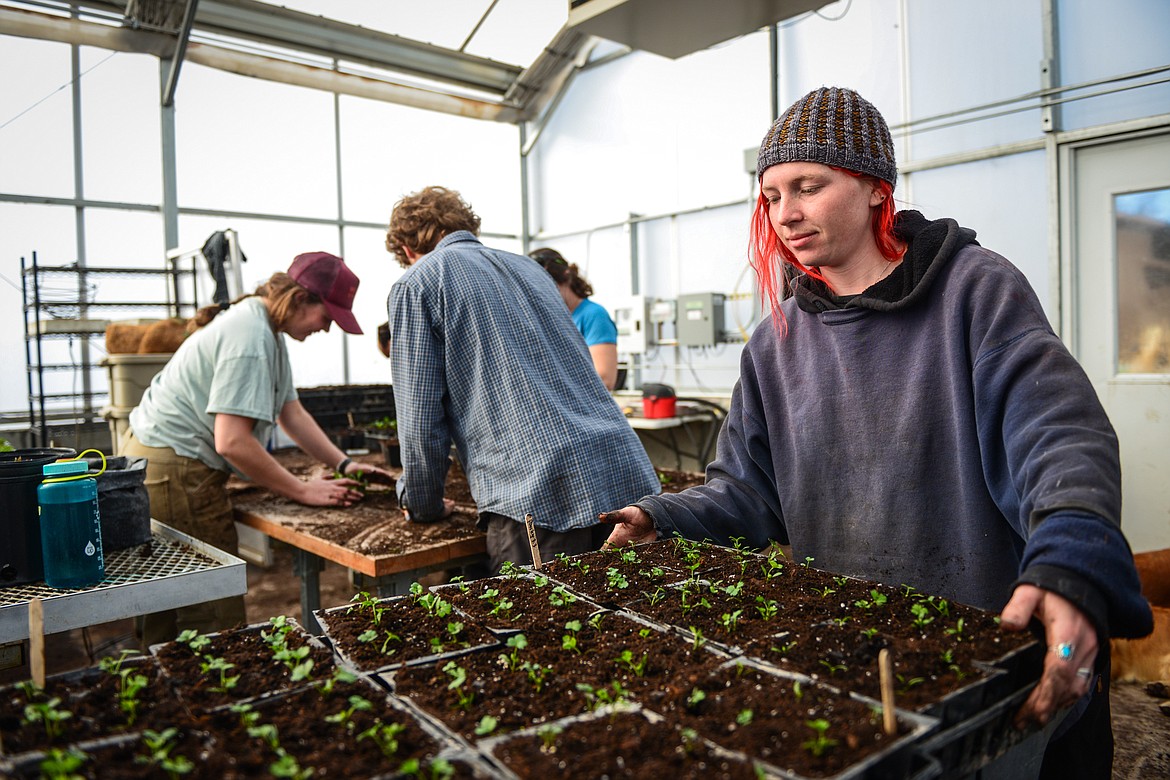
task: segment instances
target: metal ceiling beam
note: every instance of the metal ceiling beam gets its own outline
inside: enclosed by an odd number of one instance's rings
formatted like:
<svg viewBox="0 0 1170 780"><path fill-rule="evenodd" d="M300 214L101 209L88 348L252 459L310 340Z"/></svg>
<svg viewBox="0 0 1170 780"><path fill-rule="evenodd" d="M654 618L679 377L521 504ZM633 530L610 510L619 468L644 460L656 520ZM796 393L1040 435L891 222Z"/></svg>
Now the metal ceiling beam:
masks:
<svg viewBox="0 0 1170 780"><path fill-rule="evenodd" d="M167 73L167 79L163 91L161 105L165 108L173 105L174 94L177 83L179 73L188 43L198 0L188 0L178 35L175 54L171 59L170 69Z"/></svg>
<svg viewBox="0 0 1170 780"><path fill-rule="evenodd" d="M232 73L473 118L510 123L520 121L520 110L510 106L333 70L204 44L190 43L184 60ZM173 35L112 26L21 10L0 7L0 34L97 47L115 51L152 54L166 59L174 55L177 43Z"/></svg>
<svg viewBox="0 0 1170 780"><path fill-rule="evenodd" d="M340 60L354 62L502 96L523 71L519 67L342 22L322 16L303 13L255 0L200 0L193 27L201 32L218 34ZM76 0L75 6L124 13L126 0Z"/></svg>

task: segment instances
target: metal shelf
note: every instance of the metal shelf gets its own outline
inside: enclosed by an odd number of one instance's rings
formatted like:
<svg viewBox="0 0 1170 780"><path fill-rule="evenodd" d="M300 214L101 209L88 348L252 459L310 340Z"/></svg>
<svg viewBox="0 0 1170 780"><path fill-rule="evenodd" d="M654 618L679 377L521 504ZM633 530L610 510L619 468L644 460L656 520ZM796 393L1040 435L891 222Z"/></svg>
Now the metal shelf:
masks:
<svg viewBox="0 0 1170 780"><path fill-rule="evenodd" d="M95 586L83 589L59 590L38 582L0 589L0 644L28 639L28 602L34 598L43 599L44 631L49 634L122 619L160 610L176 608L247 593L245 561L151 519L152 536L146 556L142 545L111 553L105 561L105 578Z"/></svg>
<svg viewBox="0 0 1170 780"><path fill-rule="evenodd" d="M104 336L111 311L156 312L165 317L189 316L195 313L198 296L197 254L164 261L164 268L142 268L121 266L39 265L36 252L31 252L31 263L22 256L21 265L30 428L34 445L48 444L48 425L51 409L46 409L46 402L75 398L79 403L70 421L79 424L107 424L94 400L108 398L108 392L92 390L92 372L98 369L97 358L105 356L105 350L92 339ZM165 299L151 298L152 293L144 291L142 300L101 300L96 286L86 283L92 278L137 277L167 280ZM45 354L45 343L76 338L80 341L80 354L71 366L51 360L55 353ZM78 377L78 393L46 392L45 377L70 370ZM185 301L180 281L190 276L190 301ZM62 292L59 278L74 278L77 284ZM113 285L120 296L134 295L123 286ZM48 278L54 279L46 296L45 284ZM100 318L88 317L90 312L101 312Z"/></svg>

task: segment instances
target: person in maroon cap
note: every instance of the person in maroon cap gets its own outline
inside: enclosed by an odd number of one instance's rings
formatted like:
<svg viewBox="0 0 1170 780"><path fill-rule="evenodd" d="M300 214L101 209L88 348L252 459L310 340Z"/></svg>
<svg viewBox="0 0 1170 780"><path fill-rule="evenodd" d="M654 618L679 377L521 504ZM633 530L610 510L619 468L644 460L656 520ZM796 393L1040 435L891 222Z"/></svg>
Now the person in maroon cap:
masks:
<svg viewBox="0 0 1170 780"><path fill-rule="evenodd" d="M251 294L242 297L187 339L155 378L129 417L130 426L119 445L119 454L148 457L147 482L154 519L233 554L238 547L232 508L224 483L236 472L277 494L306 505L348 507L361 497L354 480L343 478L300 479L281 466L265 448L276 424L306 452L340 474L375 471L390 479L391 474L372 466L354 463L332 442L298 400L283 334L299 341L336 323L348 334L362 334L351 308L360 281L340 258L322 251L297 255L287 273L278 272ZM243 597L236 597L146 616L140 627L143 646L171 640L182 630L191 629L204 633L230 627L245 620Z"/></svg>

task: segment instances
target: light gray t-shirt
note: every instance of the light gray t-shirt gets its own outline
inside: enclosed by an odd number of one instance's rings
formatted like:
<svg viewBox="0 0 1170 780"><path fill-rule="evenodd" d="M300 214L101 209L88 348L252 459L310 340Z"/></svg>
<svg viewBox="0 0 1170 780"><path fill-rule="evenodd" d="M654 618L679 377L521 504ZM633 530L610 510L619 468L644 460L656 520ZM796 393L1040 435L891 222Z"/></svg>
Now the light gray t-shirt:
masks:
<svg viewBox="0 0 1170 780"><path fill-rule="evenodd" d="M128 419L137 439L149 447L169 447L182 456L197 459L215 470L232 471L231 465L214 450L214 415L227 413L257 420L252 435L265 445L284 404L297 398L284 337L272 331L266 307L258 296L244 299L216 317L210 324L187 339L150 385Z"/></svg>

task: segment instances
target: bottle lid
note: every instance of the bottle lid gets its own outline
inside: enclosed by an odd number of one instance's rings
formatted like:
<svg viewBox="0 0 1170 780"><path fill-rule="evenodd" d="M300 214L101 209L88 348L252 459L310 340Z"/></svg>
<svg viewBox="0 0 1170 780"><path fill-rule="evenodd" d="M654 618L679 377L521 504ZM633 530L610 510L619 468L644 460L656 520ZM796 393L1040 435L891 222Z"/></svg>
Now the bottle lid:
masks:
<svg viewBox="0 0 1170 780"><path fill-rule="evenodd" d="M83 460L69 460L45 464L43 467L43 476L58 476L78 474L88 472L89 466L87 462Z"/></svg>

